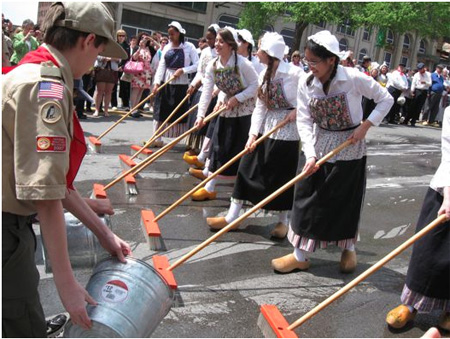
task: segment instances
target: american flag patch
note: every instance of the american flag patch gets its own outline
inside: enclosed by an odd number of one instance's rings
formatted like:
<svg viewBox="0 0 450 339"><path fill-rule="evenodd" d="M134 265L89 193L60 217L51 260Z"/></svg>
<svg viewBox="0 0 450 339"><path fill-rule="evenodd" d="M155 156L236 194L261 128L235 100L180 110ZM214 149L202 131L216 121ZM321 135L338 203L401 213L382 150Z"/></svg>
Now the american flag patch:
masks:
<svg viewBox="0 0 450 339"><path fill-rule="evenodd" d="M63 96L64 86L58 83L50 82L40 82L39 87L39 91L38 98L52 98L62 100Z"/></svg>

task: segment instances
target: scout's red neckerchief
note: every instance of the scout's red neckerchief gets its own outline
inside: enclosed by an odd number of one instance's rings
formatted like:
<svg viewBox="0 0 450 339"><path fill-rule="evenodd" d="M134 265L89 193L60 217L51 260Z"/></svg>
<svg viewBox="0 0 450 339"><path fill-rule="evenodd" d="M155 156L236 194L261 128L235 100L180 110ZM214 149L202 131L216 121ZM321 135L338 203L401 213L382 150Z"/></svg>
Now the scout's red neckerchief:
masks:
<svg viewBox="0 0 450 339"><path fill-rule="evenodd" d="M402 71L400 65L397 69L397 71L401 74L399 75L404 76L404 73Z"/></svg>
<svg viewBox="0 0 450 339"><path fill-rule="evenodd" d="M70 164L69 169L66 175L66 184L67 188L74 190L73 182L80 167L85 154L87 150L83 131L75 111L73 113L73 136L70 146L69 160ZM54 56L44 47L42 46L37 49L26 54L24 58L20 61L19 65L29 63L39 64L46 61L52 61L55 66L60 67Z"/></svg>

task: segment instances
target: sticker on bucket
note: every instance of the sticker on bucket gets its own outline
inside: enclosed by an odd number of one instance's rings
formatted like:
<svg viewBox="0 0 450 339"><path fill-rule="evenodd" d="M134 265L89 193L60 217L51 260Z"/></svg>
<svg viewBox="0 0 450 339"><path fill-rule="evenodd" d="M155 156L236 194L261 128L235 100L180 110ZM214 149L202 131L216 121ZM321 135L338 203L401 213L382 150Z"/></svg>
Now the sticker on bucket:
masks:
<svg viewBox="0 0 450 339"><path fill-rule="evenodd" d="M103 286L102 291L102 296L105 301L112 302L122 302L127 298L128 294L128 289L127 285L123 282L119 280L113 280L108 282Z"/></svg>

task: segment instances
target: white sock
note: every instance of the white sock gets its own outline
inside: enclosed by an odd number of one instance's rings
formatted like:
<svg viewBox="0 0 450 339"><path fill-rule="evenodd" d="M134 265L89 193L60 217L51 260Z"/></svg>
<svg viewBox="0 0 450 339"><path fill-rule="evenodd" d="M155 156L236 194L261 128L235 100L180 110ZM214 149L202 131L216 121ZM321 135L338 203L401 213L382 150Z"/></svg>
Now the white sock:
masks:
<svg viewBox="0 0 450 339"><path fill-rule="evenodd" d="M230 223L239 217L239 214L243 204L241 203L231 202L231 204L225 219L227 223Z"/></svg>
<svg viewBox="0 0 450 339"><path fill-rule="evenodd" d="M284 225L288 225L288 211L281 211L283 212L279 212L278 218L279 216L279 222L283 223Z"/></svg>
<svg viewBox="0 0 450 339"><path fill-rule="evenodd" d="M307 261L306 252L298 248L294 248L294 253L293 253L296 260L299 262Z"/></svg>
<svg viewBox="0 0 450 339"><path fill-rule="evenodd" d="M203 176L204 174L207 178L209 174L208 165L207 167L205 163L205 168L202 170Z"/></svg>
<svg viewBox="0 0 450 339"><path fill-rule="evenodd" d="M218 179L214 178L205 185L205 189L210 193L214 192L215 188L215 187L217 180Z"/></svg>
<svg viewBox="0 0 450 339"><path fill-rule="evenodd" d="M204 153L203 154L205 155L205 159L209 156L211 143L211 139L207 137L205 137L203 142L200 154ZM201 161L203 161L202 159Z"/></svg>
<svg viewBox="0 0 450 339"><path fill-rule="evenodd" d="M197 158L199 161L204 163L206 158L206 154L202 151L198 154Z"/></svg>
<svg viewBox="0 0 450 339"><path fill-rule="evenodd" d="M355 245L353 244L351 245L346 249L350 251L355 251Z"/></svg>
<svg viewBox="0 0 450 339"><path fill-rule="evenodd" d="M415 307L408 305L404 305L407 306L408 310L412 313L413 313L415 309L413 308Z"/></svg>

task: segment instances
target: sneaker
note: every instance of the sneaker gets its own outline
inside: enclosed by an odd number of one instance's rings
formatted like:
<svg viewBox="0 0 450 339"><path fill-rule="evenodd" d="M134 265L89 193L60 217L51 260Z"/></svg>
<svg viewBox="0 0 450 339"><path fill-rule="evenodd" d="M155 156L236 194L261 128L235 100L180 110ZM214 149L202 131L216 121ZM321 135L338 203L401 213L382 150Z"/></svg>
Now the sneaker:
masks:
<svg viewBox="0 0 450 339"><path fill-rule="evenodd" d="M78 115L78 117L79 120L83 120L87 119L87 115L85 114L82 114Z"/></svg>
<svg viewBox="0 0 450 339"><path fill-rule="evenodd" d="M62 332L67 321L67 316L64 314L59 314L51 319L47 320L47 337L55 337Z"/></svg>
<svg viewBox="0 0 450 339"><path fill-rule="evenodd" d="M97 110L93 113L93 117L98 117L99 116L99 112Z"/></svg>
<svg viewBox="0 0 450 339"><path fill-rule="evenodd" d="M424 126L426 126L430 124L426 121L423 121L422 124Z"/></svg>
<svg viewBox="0 0 450 339"><path fill-rule="evenodd" d="M131 117L136 118L138 118L142 117L142 114L136 111L132 113L131 116Z"/></svg>
<svg viewBox="0 0 450 339"><path fill-rule="evenodd" d="M119 109L115 106L110 109L113 111L115 111Z"/></svg>

